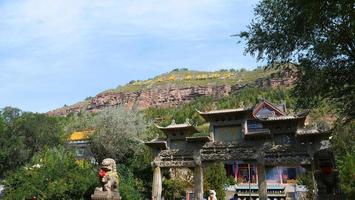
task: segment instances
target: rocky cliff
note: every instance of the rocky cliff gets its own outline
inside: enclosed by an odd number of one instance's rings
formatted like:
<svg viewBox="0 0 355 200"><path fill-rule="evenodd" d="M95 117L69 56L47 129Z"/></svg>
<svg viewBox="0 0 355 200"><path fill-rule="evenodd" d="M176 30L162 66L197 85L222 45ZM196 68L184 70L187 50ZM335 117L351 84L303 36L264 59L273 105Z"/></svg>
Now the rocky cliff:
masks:
<svg viewBox="0 0 355 200"><path fill-rule="evenodd" d="M66 115L70 113L76 113L82 111L87 111L96 112L105 108L121 105L127 108L137 107L138 109L142 109L150 107L165 107L174 106L190 102L198 97L207 96L214 98L219 98L231 94L246 86L237 84L236 85L194 86L181 88L172 86L160 87L143 91L125 92L112 92L114 91L104 92L99 94L89 100L69 106L65 106L47 113L51 115Z"/></svg>
<svg viewBox="0 0 355 200"><path fill-rule="evenodd" d="M218 98L232 94L243 88L251 85L259 87L276 87L284 85L288 86L293 83L294 78L293 74L285 76L274 70L265 71L260 69L251 71L229 71L207 72L185 71L175 71L165 74L160 75L154 78L143 81L132 81L125 86L103 92L85 101L53 110L47 113L51 115L66 115L70 113L76 113L82 111L96 112L108 107L112 107L120 105L130 109L133 108L144 109L150 107L164 107L175 106L190 102L199 97L206 96L214 98ZM277 83L279 84L274 84L275 80L284 80ZM292 80L291 82L286 80Z"/></svg>

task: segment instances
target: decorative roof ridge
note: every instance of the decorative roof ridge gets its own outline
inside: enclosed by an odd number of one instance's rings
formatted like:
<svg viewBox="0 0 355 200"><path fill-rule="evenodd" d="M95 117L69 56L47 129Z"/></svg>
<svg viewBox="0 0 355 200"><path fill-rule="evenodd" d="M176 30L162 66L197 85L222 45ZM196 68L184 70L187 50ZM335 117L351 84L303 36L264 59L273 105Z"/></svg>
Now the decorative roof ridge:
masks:
<svg viewBox="0 0 355 200"><path fill-rule="evenodd" d="M282 120L297 119L301 119L307 117L305 116L289 115L285 115L283 116L275 116L264 118L260 117L256 117L256 119L258 119L262 121L273 121Z"/></svg>
<svg viewBox="0 0 355 200"><path fill-rule="evenodd" d="M233 112L246 111L254 109L251 107L240 107L240 108L224 109L215 110L207 111L201 111L197 109L195 109L199 114L203 115L212 114L216 114L229 113Z"/></svg>
<svg viewBox="0 0 355 200"><path fill-rule="evenodd" d="M265 104L270 107L274 110L278 112L280 114L284 116L287 114L281 110L276 106L272 103L265 99L263 99L260 103L256 105L253 112L253 116L256 118L258 118L254 115L257 113L255 112L261 109L261 105Z"/></svg>
<svg viewBox="0 0 355 200"><path fill-rule="evenodd" d="M157 124L155 124L156 127L160 129L171 129L180 128L195 127L189 123L183 123L181 124L171 124L165 127L161 126Z"/></svg>
<svg viewBox="0 0 355 200"><path fill-rule="evenodd" d="M171 124L169 125L164 127L157 124L154 124L157 128L165 132L165 131L177 129L187 129L193 132L199 132L194 125L191 124L188 118L187 118L185 122L180 124L176 124L175 121L176 120L172 120Z"/></svg>

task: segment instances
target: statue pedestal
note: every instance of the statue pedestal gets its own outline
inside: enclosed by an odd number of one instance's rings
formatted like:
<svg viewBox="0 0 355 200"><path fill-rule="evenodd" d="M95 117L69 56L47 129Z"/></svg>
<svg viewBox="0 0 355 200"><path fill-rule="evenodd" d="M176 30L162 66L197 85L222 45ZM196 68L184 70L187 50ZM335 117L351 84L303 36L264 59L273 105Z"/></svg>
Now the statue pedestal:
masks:
<svg viewBox="0 0 355 200"><path fill-rule="evenodd" d="M121 198L118 192L101 191L95 191L94 194L91 195L91 200L121 200Z"/></svg>

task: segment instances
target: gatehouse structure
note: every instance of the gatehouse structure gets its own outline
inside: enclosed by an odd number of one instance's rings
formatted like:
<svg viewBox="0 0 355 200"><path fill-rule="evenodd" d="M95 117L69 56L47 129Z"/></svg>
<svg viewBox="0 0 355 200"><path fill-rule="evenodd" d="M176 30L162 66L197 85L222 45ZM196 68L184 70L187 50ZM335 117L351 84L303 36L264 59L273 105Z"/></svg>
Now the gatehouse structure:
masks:
<svg viewBox="0 0 355 200"><path fill-rule="evenodd" d="M209 136L195 136L198 131L188 120L182 124L177 124L173 121L168 127L157 127L166 134L166 138L155 139L145 144L153 149L155 158L152 163L154 169L152 195L152 199L160 200L162 193L162 169L171 168L190 168L193 172L193 194L189 197L199 200L203 200L203 168L215 162L223 162L228 176L234 178L236 184L225 188L227 194L234 194L236 191L241 199L265 200L269 198L275 200L291 200L297 198L296 178L308 171L314 171L313 158L314 154L320 150L324 141L328 140L329 132L313 129L305 129L305 121L308 113L288 114L285 104L276 105L264 100L253 107L244 107L233 109L206 111L197 111L209 124Z"/></svg>

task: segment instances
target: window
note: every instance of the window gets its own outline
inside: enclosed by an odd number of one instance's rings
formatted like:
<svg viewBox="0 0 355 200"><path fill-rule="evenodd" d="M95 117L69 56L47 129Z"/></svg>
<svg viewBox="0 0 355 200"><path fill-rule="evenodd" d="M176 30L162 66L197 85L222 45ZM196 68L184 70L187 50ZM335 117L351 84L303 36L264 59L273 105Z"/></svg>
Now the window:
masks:
<svg viewBox="0 0 355 200"><path fill-rule="evenodd" d="M262 129L263 127L263 125L259 122L248 121L247 124L248 130L253 129Z"/></svg>
<svg viewBox="0 0 355 200"><path fill-rule="evenodd" d="M249 165L242 162L243 161L234 161L236 162L227 161L225 164L226 175L229 177L234 177L238 184L239 183L248 183L250 179L251 183L256 183L256 179L257 175L256 170L256 166L252 164ZM250 177L249 174L249 167L250 165Z"/></svg>
<svg viewBox="0 0 355 200"><path fill-rule="evenodd" d="M306 169L302 167L280 167L282 180L282 183L296 183L296 178L300 175L305 173Z"/></svg>
<svg viewBox="0 0 355 200"><path fill-rule="evenodd" d="M245 164L238 164L237 173L237 183L249 183L249 179L251 183L256 183L256 167L254 165L250 164L251 165ZM249 175L249 166L250 168L250 178Z"/></svg>
<svg viewBox="0 0 355 200"><path fill-rule="evenodd" d="M282 182L283 183L290 183L295 181L296 179L296 168L281 168Z"/></svg>
<svg viewBox="0 0 355 200"><path fill-rule="evenodd" d="M86 152L86 149L84 148L80 148L76 149L76 156L80 157L85 156Z"/></svg>
<svg viewBox="0 0 355 200"><path fill-rule="evenodd" d="M280 183L280 179L278 167L267 167L266 169L265 167L266 174L266 178L267 182L272 183Z"/></svg>
<svg viewBox="0 0 355 200"><path fill-rule="evenodd" d="M296 183L296 177L305 172L305 169L301 167L288 167L276 166L274 167L270 167L266 168L266 179L268 183L281 183L285 184Z"/></svg>

